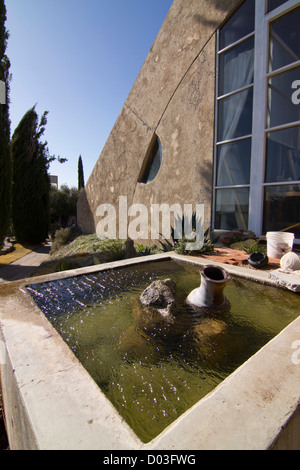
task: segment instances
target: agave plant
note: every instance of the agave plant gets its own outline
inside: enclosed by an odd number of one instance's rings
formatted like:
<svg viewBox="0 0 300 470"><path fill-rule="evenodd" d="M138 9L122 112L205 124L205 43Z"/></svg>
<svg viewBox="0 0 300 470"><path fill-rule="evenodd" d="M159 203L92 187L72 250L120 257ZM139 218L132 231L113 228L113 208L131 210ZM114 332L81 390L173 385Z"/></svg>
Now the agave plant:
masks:
<svg viewBox="0 0 300 470"><path fill-rule="evenodd" d="M196 234L197 222L196 215L197 214L193 213L191 219L187 221L186 214L182 217L176 217L174 221L174 225L177 229L177 232L172 226L171 229L171 239L167 240L162 234L160 234L164 241L159 241L162 246L163 251L176 251L177 253L184 254L193 251L193 253L212 253L214 249L214 243L218 240L216 239L212 242L210 238L210 229L207 229L202 240L199 241L199 247L197 247L197 232ZM185 229L188 227L192 232L188 235L185 234ZM175 236L178 232L185 235L178 238ZM190 248L192 243L195 245L192 249ZM181 229L181 231L177 228Z"/></svg>

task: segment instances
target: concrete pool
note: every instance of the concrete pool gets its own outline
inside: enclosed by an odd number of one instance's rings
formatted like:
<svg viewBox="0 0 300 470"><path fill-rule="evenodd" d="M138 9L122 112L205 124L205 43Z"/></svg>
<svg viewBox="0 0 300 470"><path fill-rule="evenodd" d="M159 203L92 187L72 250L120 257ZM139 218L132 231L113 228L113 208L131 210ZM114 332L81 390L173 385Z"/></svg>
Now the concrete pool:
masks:
<svg viewBox="0 0 300 470"><path fill-rule="evenodd" d="M1 373L7 430L11 449L125 449L130 450L189 449L241 449L300 448L300 424L299 401L300 369L296 348L300 338L300 316L237 369L218 386L178 418L148 444L143 443L121 417L32 299L26 289L26 285L71 277L153 261L160 261L170 259L192 263L199 266L207 264L206 260L169 253L127 260L24 280L0 286L0 297L2 357ZM234 275L272 285L277 285L276 281L270 278L268 272L226 265L226 270Z"/></svg>

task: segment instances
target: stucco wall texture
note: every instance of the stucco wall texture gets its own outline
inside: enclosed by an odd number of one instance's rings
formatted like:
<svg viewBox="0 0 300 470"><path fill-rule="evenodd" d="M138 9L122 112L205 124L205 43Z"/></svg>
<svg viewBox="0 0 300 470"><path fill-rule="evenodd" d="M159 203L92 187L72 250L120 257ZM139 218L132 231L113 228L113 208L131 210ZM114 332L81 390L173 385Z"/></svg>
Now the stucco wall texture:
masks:
<svg viewBox="0 0 300 470"><path fill-rule="evenodd" d="M77 209L78 225L84 233L95 233L99 218L96 214L99 204L113 204L118 214L119 196L127 196L128 207L133 204L144 204L150 210L151 204L196 204L204 204L205 229L211 225L215 99L215 62L216 30L240 2L239 0L174 0L167 16L132 88L85 187L79 199ZM162 153L162 163L156 178L147 184L137 182L151 142L155 133L161 141Z"/></svg>

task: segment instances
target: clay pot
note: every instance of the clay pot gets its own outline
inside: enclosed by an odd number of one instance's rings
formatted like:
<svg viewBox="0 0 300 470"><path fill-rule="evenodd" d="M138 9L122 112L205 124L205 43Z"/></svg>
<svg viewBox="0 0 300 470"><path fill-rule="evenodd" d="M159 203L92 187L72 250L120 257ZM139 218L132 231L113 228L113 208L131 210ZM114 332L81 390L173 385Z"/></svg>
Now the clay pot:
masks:
<svg viewBox="0 0 300 470"><path fill-rule="evenodd" d="M212 265L207 265L200 269L201 281L200 287L196 288L188 295L187 302L191 305L197 308L207 308L220 311L223 311L228 309L230 305L229 301L224 295L223 291L230 279L230 276L226 270L220 267Z"/></svg>

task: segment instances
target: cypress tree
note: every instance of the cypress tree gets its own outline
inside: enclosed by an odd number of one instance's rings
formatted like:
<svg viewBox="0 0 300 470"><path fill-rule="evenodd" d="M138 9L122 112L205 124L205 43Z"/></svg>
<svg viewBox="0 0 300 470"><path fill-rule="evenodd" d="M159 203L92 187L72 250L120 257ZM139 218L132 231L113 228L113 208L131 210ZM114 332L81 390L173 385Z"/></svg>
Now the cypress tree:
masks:
<svg viewBox="0 0 300 470"><path fill-rule="evenodd" d="M4 238L10 225L11 215L11 193L12 171L12 166L9 148L10 142L10 131L9 108L9 85L10 75L9 77L10 62L5 53L9 35L5 28L6 16L6 9L4 0L0 0L0 79L5 85L5 103L0 103L0 247L2 246Z"/></svg>
<svg viewBox="0 0 300 470"><path fill-rule="evenodd" d="M78 161L78 190L81 190L79 189L84 188L84 176L83 167L82 158L80 154Z"/></svg>
<svg viewBox="0 0 300 470"><path fill-rule="evenodd" d="M14 232L18 242L41 243L48 237L50 215L49 210L50 179L47 171L53 158L49 157L49 152L47 146L47 142L41 142L41 136L43 135L47 121L47 112L44 113L39 124L37 114L33 106L24 116L15 130L11 142L11 152L13 163L12 215Z"/></svg>

